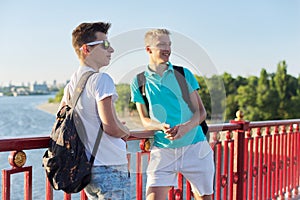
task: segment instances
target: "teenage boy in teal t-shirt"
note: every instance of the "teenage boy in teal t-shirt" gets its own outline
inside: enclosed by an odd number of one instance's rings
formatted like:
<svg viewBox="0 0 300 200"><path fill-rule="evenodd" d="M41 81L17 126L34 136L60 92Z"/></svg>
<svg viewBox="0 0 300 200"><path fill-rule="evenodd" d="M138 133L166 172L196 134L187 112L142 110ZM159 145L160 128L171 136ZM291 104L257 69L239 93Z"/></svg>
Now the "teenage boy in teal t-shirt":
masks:
<svg viewBox="0 0 300 200"><path fill-rule="evenodd" d="M188 105L183 98L181 90L174 73L173 65L169 62L169 58L171 51L171 43L168 30L164 29L156 29L146 32L145 39L146 50L149 56L149 63L144 74L146 79L145 88L146 97L149 103L149 112L139 90L137 76L133 81L131 85L131 91L132 101L135 102L142 122L145 128L153 130L157 130L154 136L154 143L151 151L150 160L147 171L147 199L165 199L171 186L177 186L177 173L180 172L188 179L191 184L195 199L210 199L213 192L214 169L213 152L208 143L199 122L205 121L206 116L206 112L201 99L196 90L200 88L193 75L188 69L184 68L184 72L194 112L191 111Z"/></svg>

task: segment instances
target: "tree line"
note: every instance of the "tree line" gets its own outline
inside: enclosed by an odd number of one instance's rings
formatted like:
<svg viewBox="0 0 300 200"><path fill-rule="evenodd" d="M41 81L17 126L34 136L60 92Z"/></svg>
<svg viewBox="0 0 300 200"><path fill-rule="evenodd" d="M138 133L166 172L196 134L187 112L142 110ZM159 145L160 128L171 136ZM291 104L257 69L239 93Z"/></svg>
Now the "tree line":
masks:
<svg viewBox="0 0 300 200"><path fill-rule="evenodd" d="M224 121L228 121L234 118L237 110L242 110L244 114L244 119L252 121L273 120L300 118L300 73L297 78L287 74L287 65L285 61L280 61L277 66L277 71L274 73L269 73L264 69L261 70L259 77L253 76L246 77L238 76L235 79L230 73L225 73L221 75L216 75L209 77L195 75L195 76L201 88L197 91L201 97L207 112L207 119L216 119ZM134 104L130 102L130 88L129 84L118 84L116 87L119 98L115 105L118 113L131 112L136 109Z"/></svg>

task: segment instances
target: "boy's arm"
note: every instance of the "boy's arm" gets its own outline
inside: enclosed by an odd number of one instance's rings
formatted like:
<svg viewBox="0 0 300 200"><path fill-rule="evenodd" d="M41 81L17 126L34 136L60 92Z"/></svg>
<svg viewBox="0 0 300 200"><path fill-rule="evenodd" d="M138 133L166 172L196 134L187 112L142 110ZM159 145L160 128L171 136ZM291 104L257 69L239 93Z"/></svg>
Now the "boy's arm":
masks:
<svg viewBox="0 0 300 200"><path fill-rule="evenodd" d="M204 121L206 117L206 111L201 99L196 89L195 91L190 94L190 97L194 111L193 115L190 120L182 124L177 125L174 127L167 130L166 131L167 136L165 136L171 140L173 140L181 138L181 137L192 129L200 124L200 122Z"/></svg>
<svg viewBox="0 0 300 200"><path fill-rule="evenodd" d="M111 136L119 138L126 138L130 136L130 134L129 129L120 122L116 114L116 112L114 106L112 102L112 97L110 96L107 97L97 103L98 110L99 116L102 122L103 128L106 133Z"/></svg>
<svg viewBox="0 0 300 200"><path fill-rule="evenodd" d="M137 110L139 114L141 121L144 127L148 130L162 130L164 131L170 127L168 124L157 122L159 121L152 120L152 119L148 117L148 112L146 107L145 104L139 103L137 101L136 106Z"/></svg>
<svg viewBox="0 0 300 200"><path fill-rule="evenodd" d="M201 98L197 91L195 91L197 102L199 107L200 117L199 124L200 124L206 119L207 113ZM194 102L193 103L193 107L195 107Z"/></svg>

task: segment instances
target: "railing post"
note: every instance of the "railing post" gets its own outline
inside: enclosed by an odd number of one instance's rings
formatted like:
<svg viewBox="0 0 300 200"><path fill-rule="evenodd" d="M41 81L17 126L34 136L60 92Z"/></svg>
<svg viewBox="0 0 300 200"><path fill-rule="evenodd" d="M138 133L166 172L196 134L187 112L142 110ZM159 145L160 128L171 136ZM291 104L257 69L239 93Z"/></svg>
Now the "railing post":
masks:
<svg viewBox="0 0 300 200"><path fill-rule="evenodd" d="M32 168L31 166L23 167L26 161L26 154L22 151L12 151L9 156L8 159L9 162L12 167L11 169L3 170L2 171L2 199L5 200L10 200L10 190L11 186L10 177L13 174L24 172L24 200L31 200L32 198Z"/></svg>
<svg viewBox="0 0 300 200"><path fill-rule="evenodd" d="M64 191L64 200L71 200L71 194L65 193Z"/></svg>
<svg viewBox="0 0 300 200"><path fill-rule="evenodd" d="M300 161L299 151L297 151L297 149L299 145L300 138L299 137L300 132L299 131L299 124L296 125L295 133L293 135L295 139L294 140L294 152L293 165L294 163L293 176L294 176L293 181L294 195L297 196L299 195L299 189L298 191L299 185L300 170L299 159Z"/></svg>
<svg viewBox="0 0 300 200"><path fill-rule="evenodd" d="M10 200L10 173L9 175L6 171L2 170L2 200Z"/></svg>
<svg viewBox="0 0 300 200"><path fill-rule="evenodd" d="M53 200L53 190L51 185L47 178L46 179L46 192L45 196L46 200Z"/></svg>
<svg viewBox="0 0 300 200"><path fill-rule="evenodd" d="M137 152L136 154L137 158L136 163L136 199L138 200L142 200L143 198L143 180L142 163L142 158L143 154L146 154L148 157L148 161L149 163L150 155L150 143L149 139L143 139L141 140L140 141L140 146L141 152Z"/></svg>
<svg viewBox="0 0 300 200"><path fill-rule="evenodd" d="M80 193L80 200L88 200L87 196L84 190L83 189Z"/></svg>
<svg viewBox="0 0 300 200"><path fill-rule="evenodd" d="M142 152L137 152L136 155L137 155L136 166L136 199L138 200L142 200L142 195L143 197L142 192Z"/></svg>
<svg viewBox="0 0 300 200"><path fill-rule="evenodd" d="M32 168L33 167L29 166L27 171L24 172L24 199L27 200L31 200L32 198Z"/></svg>
<svg viewBox="0 0 300 200"><path fill-rule="evenodd" d="M231 120L230 123L236 124L240 124L241 125L240 129L237 130L236 138L235 147L236 152L234 156L234 172L235 170L234 181L237 187L234 187L234 195L233 199L246 199L245 197L246 191L244 191L244 183L246 180L246 172L244 168L244 164L245 160L244 156L245 146L245 136L246 132L249 128L249 122L243 120L243 114L240 110L236 113L237 117L235 120Z"/></svg>

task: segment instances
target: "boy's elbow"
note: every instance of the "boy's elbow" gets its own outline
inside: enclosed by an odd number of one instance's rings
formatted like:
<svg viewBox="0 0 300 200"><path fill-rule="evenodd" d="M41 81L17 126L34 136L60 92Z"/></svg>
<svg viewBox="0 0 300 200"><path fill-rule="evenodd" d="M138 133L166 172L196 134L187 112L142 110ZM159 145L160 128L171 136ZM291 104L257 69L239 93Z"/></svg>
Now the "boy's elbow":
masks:
<svg viewBox="0 0 300 200"><path fill-rule="evenodd" d="M204 108L203 116L204 114L205 118L207 117L207 113L205 109Z"/></svg>
<svg viewBox="0 0 300 200"><path fill-rule="evenodd" d="M200 120L201 122L205 120L207 116L207 113L204 107L203 109L200 113Z"/></svg>
<svg viewBox="0 0 300 200"><path fill-rule="evenodd" d="M151 121L149 121L145 118L142 118L141 120L143 127L147 130L152 130L153 128L151 125Z"/></svg>
<svg viewBox="0 0 300 200"><path fill-rule="evenodd" d="M105 127L104 128L105 133L109 135L110 136L118 138L122 137L124 135L123 130L116 125L117 126L113 126Z"/></svg>

